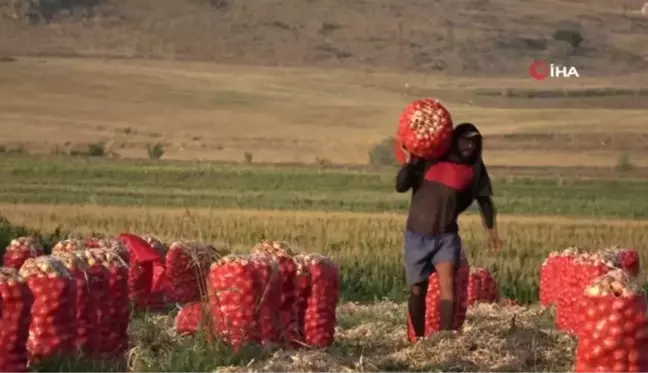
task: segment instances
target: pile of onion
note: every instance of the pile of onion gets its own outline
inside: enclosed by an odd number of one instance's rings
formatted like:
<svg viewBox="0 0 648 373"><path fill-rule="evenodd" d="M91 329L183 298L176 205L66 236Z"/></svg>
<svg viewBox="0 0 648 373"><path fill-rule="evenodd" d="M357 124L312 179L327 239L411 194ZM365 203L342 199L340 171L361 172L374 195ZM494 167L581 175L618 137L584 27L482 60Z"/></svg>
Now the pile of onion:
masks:
<svg viewBox="0 0 648 373"><path fill-rule="evenodd" d="M72 253L85 250L85 244L82 240L74 239L67 239L58 242L52 249L52 255L57 255L63 253Z"/></svg>
<svg viewBox="0 0 648 373"><path fill-rule="evenodd" d="M255 289L258 296L255 307L257 312L256 317L258 328L258 334L254 336L254 340L264 345L280 343L280 319L279 314L281 298L281 280L278 268L278 264L271 256L259 254L252 254L249 258L255 270L254 275Z"/></svg>
<svg viewBox="0 0 648 373"><path fill-rule="evenodd" d="M128 268L129 272L128 279L129 297L135 307L141 310L147 310L160 309L165 305L164 294L160 289L154 289L156 283L161 281L160 277L164 276L164 254L158 250L154 249L144 238L130 233L123 233L118 237L128 249L130 261Z"/></svg>
<svg viewBox="0 0 648 373"><path fill-rule="evenodd" d="M605 275L593 281L585 290L579 308L583 311L579 315L579 321L582 325L579 331L575 362L575 372L648 372L648 331L646 297L641 287L629 276L627 272L619 269L611 271Z"/></svg>
<svg viewBox="0 0 648 373"><path fill-rule="evenodd" d="M18 237L20 238L13 239L8 246L3 257L3 266L9 268L20 269L25 261L30 258L35 258L44 254L44 250L36 238L32 237Z"/></svg>
<svg viewBox="0 0 648 373"><path fill-rule="evenodd" d="M397 146L399 149L401 143L412 154L422 158L437 158L444 154L449 148L451 142L453 130L453 124L451 116L449 112L437 99L429 98L415 100L404 109L400 117L396 139ZM396 157L402 164L402 152L396 148Z"/></svg>
<svg viewBox="0 0 648 373"><path fill-rule="evenodd" d="M236 350L254 341L256 336L260 335L256 309L262 296L255 280L257 270L249 255L227 255L211 265L208 277L208 286L209 302L213 325L213 330L215 334L220 336Z"/></svg>
<svg viewBox="0 0 648 373"><path fill-rule="evenodd" d="M499 290L496 281L487 269L482 267L471 267L470 270L468 286L468 306L478 302L489 303L496 303L499 299Z"/></svg>
<svg viewBox="0 0 648 373"><path fill-rule="evenodd" d="M33 303L31 309L32 320L29 329L29 336L27 342L27 348L31 362L57 355L69 354L73 352L74 340L76 336L76 283L62 262L54 257L41 256L26 260L19 272L26 282L33 295Z"/></svg>
<svg viewBox="0 0 648 373"><path fill-rule="evenodd" d="M456 306L452 328L455 330L460 330L465 322L468 305L468 287L470 268L467 258L462 253L460 265L455 278L455 296ZM425 330L425 336L429 336L440 331L440 298L441 294L440 290L440 286L437 273L433 273L428 280L428 287L426 297ZM408 339L413 342L416 339L414 330L408 313L407 323L408 329Z"/></svg>
<svg viewBox="0 0 648 373"><path fill-rule="evenodd" d="M88 270L89 274L98 264L104 268L103 273L107 282L103 284L107 287L107 307L102 310L96 310L104 321L103 325L99 325L99 337L104 335L103 341L96 341L99 345L94 352L110 356L115 356L124 352L128 349L129 341L127 332L130 320L130 312L128 292L128 266L117 250L93 249L88 249L83 254L89 266Z"/></svg>
<svg viewBox="0 0 648 373"><path fill-rule="evenodd" d="M560 285L562 289L557 300L556 315L556 328L572 333L577 333L580 326L576 318L579 311L578 304L583 295L584 288L592 281L608 272L612 263L607 262L599 255L595 253L581 253L573 258L569 267L564 271L569 271L562 275L562 281Z"/></svg>
<svg viewBox="0 0 648 373"><path fill-rule="evenodd" d="M29 327L31 320L31 310L33 299L31 292L24 280L18 273L18 271L12 268L0 268L0 371L5 372L26 372L28 359L26 346L28 337Z"/></svg>
<svg viewBox="0 0 648 373"><path fill-rule="evenodd" d="M256 254L269 256L277 263L278 267L280 281L279 310L279 332L282 343L286 345L291 344L298 338L298 315L295 286L295 278L297 269L297 265L293 257L293 252L285 242L264 240L253 247L252 251Z"/></svg>
<svg viewBox="0 0 648 373"><path fill-rule="evenodd" d="M91 238L86 241L85 244L87 248L96 249L101 249L112 253L118 255L127 265L129 262L129 251L126 245L120 240L116 238L110 237L105 238Z"/></svg>
<svg viewBox="0 0 648 373"><path fill-rule="evenodd" d="M575 258L585 251L578 247L570 247L560 252L552 252L542 265L540 271L540 299L541 305L548 307L553 305L557 305L558 300L562 298L562 294L564 290L563 284L566 282L565 276L570 276L572 270L571 267Z"/></svg>
<svg viewBox="0 0 648 373"><path fill-rule="evenodd" d="M225 250L218 250L211 246L201 244L191 241L177 241L170 245L166 255L166 274L169 284L169 289L167 293L167 298L170 302L183 303L202 300L206 295L206 285L205 281L211 262L229 253Z"/></svg>
<svg viewBox="0 0 648 373"><path fill-rule="evenodd" d="M208 326L212 323L208 320L209 316L209 305L199 301L194 302L189 302L182 306L175 319L175 324L176 332L181 335L192 335L197 333L201 328L209 335L212 333Z"/></svg>
<svg viewBox="0 0 648 373"><path fill-rule="evenodd" d="M299 325L297 329L302 330L305 344L311 347L322 348L329 346L334 342L336 322L336 308L339 301L339 271L332 259L320 254L300 254L295 257L304 271L308 273L307 295L303 319L303 326Z"/></svg>
<svg viewBox="0 0 648 373"><path fill-rule="evenodd" d="M89 279L87 272L88 268L88 264L82 257L77 255L73 252L69 252L64 250L59 250L52 253L52 256L60 260L66 267L68 271L76 283L75 302L75 317L76 331L74 341L74 345L77 351L82 352L89 352L89 335L91 327L89 307L90 302L88 281Z"/></svg>
<svg viewBox="0 0 648 373"><path fill-rule="evenodd" d="M618 247L610 247L612 248L607 248L600 251L600 255L604 257L609 264L607 265L614 267L624 269L630 274L635 277L639 276L641 268L640 263L640 259L637 251L632 248L627 248L623 249Z"/></svg>

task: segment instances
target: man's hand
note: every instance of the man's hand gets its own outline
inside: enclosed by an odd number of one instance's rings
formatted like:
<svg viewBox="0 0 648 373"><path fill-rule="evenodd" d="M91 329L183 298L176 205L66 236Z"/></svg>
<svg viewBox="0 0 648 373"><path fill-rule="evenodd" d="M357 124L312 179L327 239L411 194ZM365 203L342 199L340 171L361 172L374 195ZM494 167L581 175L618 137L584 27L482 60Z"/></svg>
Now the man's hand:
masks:
<svg viewBox="0 0 648 373"><path fill-rule="evenodd" d="M401 144L401 150L405 156L405 163L410 163L411 159L411 153L405 148L404 144Z"/></svg>
<svg viewBox="0 0 648 373"><path fill-rule="evenodd" d="M500 239L497 231L495 227L491 229L487 229L486 231L487 235L487 244L488 248L495 252L499 251L502 245L502 241Z"/></svg>

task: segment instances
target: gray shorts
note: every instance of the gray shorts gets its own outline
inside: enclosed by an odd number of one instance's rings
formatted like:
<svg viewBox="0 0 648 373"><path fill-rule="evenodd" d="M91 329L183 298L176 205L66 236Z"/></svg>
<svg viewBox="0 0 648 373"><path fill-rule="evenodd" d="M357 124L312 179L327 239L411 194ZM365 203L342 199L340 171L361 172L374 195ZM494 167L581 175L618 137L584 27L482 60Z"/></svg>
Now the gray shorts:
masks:
<svg viewBox="0 0 648 373"><path fill-rule="evenodd" d="M411 231L406 230L404 236L404 256L407 281L408 285L413 285L427 280L435 270L434 265L442 263L452 263L456 266L459 264L461 255L462 243L460 238L457 233L440 235L435 237L427 237Z"/></svg>

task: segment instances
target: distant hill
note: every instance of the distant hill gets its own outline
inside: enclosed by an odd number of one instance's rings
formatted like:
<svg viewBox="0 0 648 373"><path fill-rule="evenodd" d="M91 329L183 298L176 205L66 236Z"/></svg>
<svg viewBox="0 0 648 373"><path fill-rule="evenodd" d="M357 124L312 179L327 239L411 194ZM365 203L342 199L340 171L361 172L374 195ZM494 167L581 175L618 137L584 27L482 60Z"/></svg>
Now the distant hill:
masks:
<svg viewBox="0 0 648 373"><path fill-rule="evenodd" d="M519 0L104 0L40 0L41 10L28 5L39 0L0 0L2 15L0 19L0 54L63 55L206 60L228 63L330 67L371 67L457 74L494 74L523 75L533 58L544 58L556 63L575 65L589 75L611 75L637 71L648 67L648 17L639 14L643 1L633 0L545 0L541 1ZM37 20L38 12L50 21Z"/></svg>

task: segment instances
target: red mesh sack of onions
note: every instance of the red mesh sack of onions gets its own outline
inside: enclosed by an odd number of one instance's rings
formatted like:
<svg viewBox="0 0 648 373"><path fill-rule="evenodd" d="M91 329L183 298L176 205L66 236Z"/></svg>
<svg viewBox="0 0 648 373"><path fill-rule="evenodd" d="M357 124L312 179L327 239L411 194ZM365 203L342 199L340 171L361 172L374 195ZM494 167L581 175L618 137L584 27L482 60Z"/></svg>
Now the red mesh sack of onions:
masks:
<svg viewBox="0 0 648 373"><path fill-rule="evenodd" d="M456 273L455 282L456 300L454 318L452 326L453 330L460 330L465 322L468 305L468 287L470 268L468 261L462 252L460 266ZM439 310L440 296L440 286L437 274L433 273L430 277L428 283L428 288L426 296L425 329L425 336L429 336L440 331L440 314ZM415 334L408 312L408 339L412 342L416 340Z"/></svg>
<svg viewBox="0 0 648 373"><path fill-rule="evenodd" d="M86 272L87 276L88 294L87 314L89 327L88 344L89 353L93 355L101 355L107 348L105 345L110 333L111 326L110 307L111 309L109 275L108 270L100 259L95 256L93 252L98 249L90 249L85 251L75 253L81 260L87 262L88 266Z"/></svg>
<svg viewBox="0 0 648 373"><path fill-rule="evenodd" d="M76 239L68 239L58 242L52 249L52 255L55 256L65 253L73 253L85 250L85 245L83 241Z"/></svg>
<svg viewBox="0 0 648 373"><path fill-rule="evenodd" d="M58 250L59 251L53 251L52 256L60 260L65 266L76 283L75 300L75 318L76 330L73 344L78 352L89 352L89 335L91 324L90 325L89 302L88 275L87 274L88 264L83 258L76 255L75 253Z"/></svg>
<svg viewBox="0 0 648 373"><path fill-rule="evenodd" d="M31 310L33 299L32 294L24 280L18 273L18 271L12 268L0 268L0 371L5 372L26 372L28 359L26 346L28 337L29 327L31 320Z"/></svg>
<svg viewBox="0 0 648 373"><path fill-rule="evenodd" d="M298 338L298 312L295 308L296 304L295 278L297 269L297 265L293 257L294 253L285 242L264 240L253 247L253 253L270 256L277 262L280 281L279 310L279 332L281 339L284 344L290 344Z"/></svg>
<svg viewBox="0 0 648 373"><path fill-rule="evenodd" d="M208 277L208 286L209 302L212 318L214 334L221 336L225 342L231 344L235 351L254 341L255 336L259 336L256 310L260 297L255 278L257 269L249 256L229 255L212 264L211 265Z"/></svg>
<svg viewBox="0 0 648 373"><path fill-rule="evenodd" d="M261 254L251 254L250 260L255 269L255 291L257 295L256 308L257 312L256 317L258 327L257 334L253 336L254 340L264 345L271 344L276 344L280 342L280 321L279 314L281 298L281 279L279 275L278 263L270 256Z"/></svg>
<svg viewBox="0 0 648 373"><path fill-rule="evenodd" d="M397 142L396 147L400 148L399 141L412 154L422 158L437 158L444 154L450 147L453 128L453 124L451 116L449 112L438 100L430 98L415 100L407 106L400 116L397 134ZM401 149L397 149L396 158L402 157L397 153L402 153Z"/></svg>
<svg viewBox="0 0 648 373"><path fill-rule="evenodd" d="M214 259L227 254L225 250L216 250L214 247L200 244L190 241L178 241L171 244L166 255L166 274L170 287L167 294L167 298L170 302L183 303L201 300L206 293L206 287L205 280L211 264Z"/></svg>
<svg viewBox="0 0 648 373"><path fill-rule="evenodd" d="M130 262L128 268L129 269L128 280L129 296L135 307L139 309L149 309L160 308L165 304L159 294L153 294L153 287L156 275L163 275L164 269L164 258L163 253L155 249L143 238L133 234L123 233L118 237L128 249ZM155 273L156 267L161 267L162 273Z"/></svg>
<svg viewBox="0 0 648 373"><path fill-rule="evenodd" d="M592 281L608 272L611 268L607 262L598 254L582 253L574 258L569 269L570 272L562 276L563 282L560 284L563 289L557 301L556 316L556 327L565 331L572 333L578 333L579 324L577 320L577 315L579 312L578 303L583 294L585 287Z"/></svg>
<svg viewBox="0 0 648 373"><path fill-rule="evenodd" d="M294 317L296 321L296 328L292 342L292 347L302 347L306 345L305 338L305 321L306 311L308 304L308 300L310 296L311 282L310 274L303 255L292 257L296 265L294 283L294 297L295 301L293 307Z"/></svg>
<svg viewBox="0 0 648 373"><path fill-rule="evenodd" d="M209 321L209 304L203 302L198 301L186 303L182 307L176 316L175 321L176 333L183 335L192 335L197 333L202 327L205 332L207 332L207 335L211 335L211 331L208 329L208 325L212 325Z"/></svg>
<svg viewBox="0 0 648 373"><path fill-rule="evenodd" d="M548 307L554 304L556 298L557 288L557 284L556 279L560 272L561 268L561 259L562 257L559 252L551 252L540 267L539 282L539 298L540 304L544 307Z"/></svg>
<svg viewBox="0 0 648 373"><path fill-rule="evenodd" d="M648 372L648 333L646 297L640 286L633 281L625 270L614 270L593 281L585 290L580 302L583 312L579 314L579 320L583 325L578 340L575 359L575 372Z"/></svg>
<svg viewBox="0 0 648 373"><path fill-rule="evenodd" d="M307 294L303 320L303 326L299 325L297 329L303 331L304 342L308 346L316 348L323 348L331 345L334 341L335 336L336 316L336 310L339 299L339 270L329 257L318 254L299 254L295 258L304 271L308 273Z"/></svg>
<svg viewBox="0 0 648 373"><path fill-rule="evenodd" d="M35 258L44 254L43 248L37 240L33 237L20 237L11 241L6 250L3 259L3 266L9 268L20 269L25 261L30 258Z"/></svg>
<svg viewBox="0 0 648 373"><path fill-rule="evenodd" d="M613 247L601 250L600 255L612 266L626 270L630 274L635 277L639 276L641 268L640 267L640 259L638 253L635 249L629 248L624 249L617 247Z"/></svg>
<svg viewBox="0 0 648 373"><path fill-rule="evenodd" d="M89 266L89 272L96 271L103 274L106 280L103 286L107 286L107 312L96 314L104 320L95 320L104 324L99 326L101 330L96 337L106 336L102 341L95 340L96 348L94 352L104 355L113 356L123 353L127 350L129 341L127 332L130 319L130 315L128 291L128 267L117 251L101 249L88 249L83 254L87 261ZM104 272L94 268L91 268L97 264L104 266Z"/></svg>
<svg viewBox="0 0 648 373"><path fill-rule="evenodd" d="M569 280L566 277L572 276L572 267L574 259L584 251L580 248L576 247L570 247L560 252L552 252L540 270L540 296L548 306L555 305L557 311L559 298L564 300L563 294L565 290L564 283Z"/></svg>
<svg viewBox="0 0 648 373"><path fill-rule="evenodd" d="M85 249L101 249L116 254L128 265L130 260L129 256L129 252L127 247L121 240L111 237L104 237L100 238L96 237L88 237L83 242Z"/></svg>
<svg viewBox="0 0 648 373"><path fill-rule="evenodd" d="M148 307L156 309L164 306L167 302L166 293L168 286L166 275L166 254L168 247L160 240L151 236L145 236L144 238L152 248L160 253L162 262L161 265L154 266L153 270L154 282L158 280L159 284L153 284L153 288L149 297Z"/></svg>
<svg viewBox="0 0 648 373"><path fill-rule="evenodd" d="M29 329L29 336L27 342L27 348L31 361L36 361L53 356L72 353L75 334L76 312L75 308L76 302L76 283L61 261L53 257L45 256L27 259L19 271L20 275L24 278L33 295L33 303L31 309L32 320Z"/></svg>
<svg viewBox="0 0 648 373"><path fill-rule="evenodd" d="M471 267L469 272L468 291L468 306L477 302L494 303L499 301L499 290L496 281L486 268L479 268Z"/></svg>

